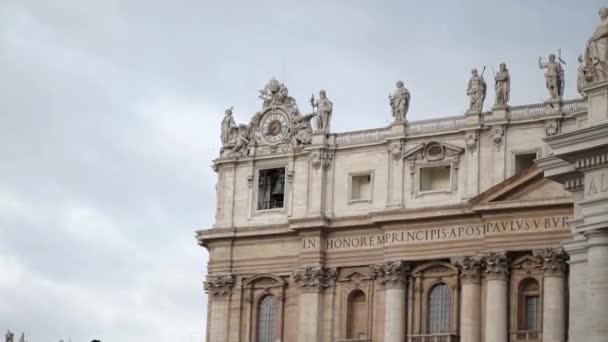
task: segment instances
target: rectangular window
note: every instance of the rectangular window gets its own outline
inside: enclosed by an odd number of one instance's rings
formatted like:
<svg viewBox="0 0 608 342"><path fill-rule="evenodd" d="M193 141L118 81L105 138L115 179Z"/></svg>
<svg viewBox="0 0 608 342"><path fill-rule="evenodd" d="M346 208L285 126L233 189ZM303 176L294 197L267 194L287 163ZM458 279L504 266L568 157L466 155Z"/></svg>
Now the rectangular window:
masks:
<svg viewBox="0 0 608 342"><path fill-rule="evenodd" d="M534 161L537 157L537 153L536 152L532 152L530 153L524 153L515 155L515 162L514 169L515 173L518 173L531 167L534 165Z"/></svg>
<svg viewBox="0 0 608 342"><path fill-rule="evenodd" d="M284 204L285 176L285 168L276 168L272 169L260 170L258 180L258 194L257 209L260 210L283 208Z"/></svg>
<svg viewBox="0 0 608 342"><path fill-rule="evenodd" d="M371 174L366 174L362 175L355 175L351 176L351 182L350 201L371 201L372 191L372 178Z"/></svg>
<svg viewBox="0 0 608 342"><path fill-rule="evenodd" d="M531 331L538 331L539 325L538 327L539 305L539 296L525 296L526 324L526 330Z"/></svg>
<svg viewBox="0 0 608 342"><path fill-rule="evenodd" d="M433 191L449 191L451 182L451 165L441 165L443 166L427 167L420 168L420 192Z"/></svg>

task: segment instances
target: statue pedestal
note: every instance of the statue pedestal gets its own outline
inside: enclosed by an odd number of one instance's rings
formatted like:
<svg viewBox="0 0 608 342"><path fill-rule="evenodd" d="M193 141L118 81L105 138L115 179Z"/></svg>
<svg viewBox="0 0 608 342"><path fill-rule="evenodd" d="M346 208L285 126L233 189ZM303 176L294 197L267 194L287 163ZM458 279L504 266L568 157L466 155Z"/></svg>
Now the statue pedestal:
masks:
<svg viewBox="0 0 608 342"><path fill-rule="evenodd" d="M391 136L404 136L406 133L407 121L395 121L390 125Z"/></svg>
<svg viewBox="0 0 608 342"><path fill-rule="evenodd" d="M588 102L588 113L586 125L590 126L608 121L608 81L601 82L592 84L584 88L583 91L587 96Z"/></svg>
<svg viewBox="0 0 608 342"><path fill-rule="evenodd" d="M312 137L312 141L311 144L314 145L323 145L323 146L327 145L327 136L326 132L320 131L318 132L313 133Z"/></svg>
<svg viewBox="0 0 608 342"><path fill-rule="evenodd" d="M465 125L468 126L479 126L481 123L481 110L476 110L470 109L465 112Z"/></svg>
<svg viewBox="0 0 608 342"><path fill-rule="evenodd" d="M562 108L561 104L562 100L560 99L551 99L545 101L545 113L548 114L561 114L562 112Z"/></svg>
<svg viewBox="0 0 608 342"><path fill-rule="evenodd" d="M509 119L509 106L507 105L496 105L492 107L492 121L508 121Z"/></svg>

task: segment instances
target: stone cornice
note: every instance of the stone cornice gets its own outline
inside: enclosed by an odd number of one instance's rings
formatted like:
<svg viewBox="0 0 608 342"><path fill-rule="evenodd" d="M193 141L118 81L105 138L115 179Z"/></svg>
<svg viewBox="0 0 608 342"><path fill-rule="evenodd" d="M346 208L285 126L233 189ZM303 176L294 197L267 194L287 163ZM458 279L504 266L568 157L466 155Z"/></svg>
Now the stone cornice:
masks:
<svg viewBox="0 0 608 342"><path fill-rule="evenodd" d="M533 255L541 259L542 261L542 266L544 273L545 277L562 277L565 275L567 254L561 249L557 249L547 248L549 249L544 249L533 251Z"/></svg>
<svg viewBox="0 0 608 342"><path fill-rule="evenodd" d="M234 277L231 275L225 274L227 275L208 275L206 280L204 283L204 288L211 298L224 298L229 297L232 292L234 285Z"/></svg>
<svg viewBox="0 0 608 342"><path fill-rule="evenodd" d="M335 285L337 277L337 271L323 266L306 266L297 269L292 272L292 278L295 284L301 292L318 292L324 289Z"/></svg>
<svg viewBox="0 0 608 342"><path fill-rule="evenodd" d="M603 146L608 146L608 123L603 123L550 137L544 139L552 148L555 156L570 162L574 162L583 155L582 151L594 150L603 151L597 149Z"/></svg>
<svg viewBox="0 0 608 342"><path fill-rule="evenodd" d="M509 259L507 253L503 251L504 252L493 252L487 255L483 256L484 265L485 265L484 273L488 280L507 280L509 272Z"/></svg>
<svg viewBox="0 0 608 342"><path fill-rule="evenodd" d="M373 278L377 280L381 284L388 288L404 288L407 281L407 275L410 269L410 265L402 261L390 261L379 265L370 265L370 272Z"/></svg>

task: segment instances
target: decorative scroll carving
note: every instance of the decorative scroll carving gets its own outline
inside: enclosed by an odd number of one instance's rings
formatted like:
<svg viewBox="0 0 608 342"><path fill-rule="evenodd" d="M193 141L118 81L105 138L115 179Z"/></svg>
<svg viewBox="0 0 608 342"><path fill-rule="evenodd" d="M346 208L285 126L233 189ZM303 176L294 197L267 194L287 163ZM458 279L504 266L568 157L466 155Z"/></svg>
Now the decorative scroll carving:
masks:
<svg viewBox="0 0 608 342"><path fill-rule="evenodd" d="M483 262L482 256L467 256L460 258L453 258L451 262L460 269L462 282L467 283L479 283L480 281L481 269Z"/></svg>
<svg viewBox="0 0 608 342"><path fill-rule="evenodd" d="M560 123L559 121L554 119L555 120L549 120L545 122L545 126L546 134L547 137L553 136L558 134L560 129Z"/></svg>
<svg viewBox="0 0 608 342"><path fill-rule="evenodd" d="M547 249L537 250L533 252L534 256L542 259L542 266L545 276L561 277L564 276L566 268L566 261L567 257L565 253L562 249L553 249L549 248Z"/></svg>
<svg viewBox="0 0 608 342"><path fill-rule="evenodd" d="M299 289L304 292L316 292L334 285L337 278L337 271L323 266L306 266L293 271L292 276L294 282Z"/></svg>
<svg viewBox="0 0 608 342"><path fill-rule="evenodd" d="M478 136L478 132L474 131L476 132L468 132L465 137L465 144L466 148L470 153L474 153L476 151L477 147Z"/></svg>
<svg viewBox="0 0 608 342"><path fill-rule="evenodd" d="M492 141L499 152L504 140L504 127L502 126L495 126L492 131Z"/></svg>
<svg viewBox="0 0 608 342"><path fill-rule="evenodd" d="M204 283L205 290L210 296L219 298L226 297L230 295L234 286L234 277L231 275L208 275L207 279Z"/></svg>
<svg viewBox="0 0 608 342"><path fill-rule="evenodd" d="M506 252L493 252L483 257L485 268L484 273L486 274L486 278L492 280L506 280L508 276L509 272L509 260Z"/></svg>
<svg viewBox="0 0 608 342"><path fill-rule="evenodd" d="M328 168L332 166L331 165L333 158L333 152L331 151L322 150L318 150L313 152L310 156L311 160L311 165L314 167L312 168L319 169L322 165L324 168Z"/></svg>
<svg viewBox="0 0 608 342"><path fill-rule="evenodd" d="M409 264L402 261L391 261L378 265L370 265L370 271L373 278L378 280L382 284L389 288L403 288L407 280L406 276L410 269Z"/></svg>

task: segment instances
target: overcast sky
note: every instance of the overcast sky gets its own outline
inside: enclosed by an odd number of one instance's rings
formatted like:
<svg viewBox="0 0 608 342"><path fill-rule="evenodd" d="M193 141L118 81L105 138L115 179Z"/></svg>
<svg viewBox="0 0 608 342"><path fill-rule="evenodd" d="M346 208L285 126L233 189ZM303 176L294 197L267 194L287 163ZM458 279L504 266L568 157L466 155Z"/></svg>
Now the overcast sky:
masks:
<svg viewBox="0 0 608 342"><path fill-rule="evenodd" d="M0 331L25 331L30 342L53 341L71 336L74 342L99 338L104 341L202 341L205 327L206 300L202 284L206 270L207 252L196 244L193 231L213 226L215 175L209 166L219 151L219 127L224 109L233 105L237 121L245 121L262 106L257 93L273 75L286 83L304 111L309 110L308 98L323 87L334 104L333 129L341 131L385 126L391 118L386 96L401 79L413 94L408 120L463 114L468 105L465 89L471 68L487 66L486 80L491 79L491 67L506 61L512 77L512 105L538 102L548 95L536 59L561 48L566 65L566 98L576 98L576 59L598 20L597 10L608 2L591 0L447 1L268 1L133 0L0 0ZM488 90L487 109L494 102L494 90Z"/></svg>

